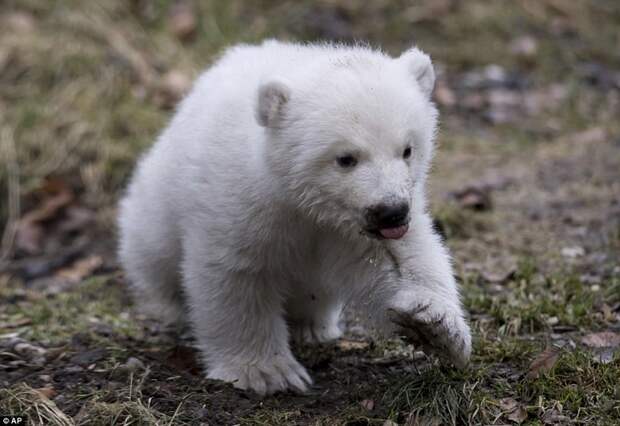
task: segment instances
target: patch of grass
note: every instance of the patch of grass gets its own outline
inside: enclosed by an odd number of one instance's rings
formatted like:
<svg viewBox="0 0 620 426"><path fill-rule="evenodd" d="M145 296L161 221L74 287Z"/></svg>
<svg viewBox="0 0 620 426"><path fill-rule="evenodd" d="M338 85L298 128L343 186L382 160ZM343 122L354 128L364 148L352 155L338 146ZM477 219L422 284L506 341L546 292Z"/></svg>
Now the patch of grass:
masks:
<svg viewBox="0 0 620 426"><path fill-rule="evenodd" d="M126 336L132 336L139 333L138 325L129 317L126 293L111 276L101 276L86 280L70 291L66 291L54 295L30 297L23 301L6 306L5 314L10 318L28 318L33 322L20 336L26 339L59 343L68 340L72 336L79 333L84 333L96 336L92 331L93 326L97 324L104 324L120 334Z"/></svg>
<svg viewBox="0 0 620 426"><path fill-rule="evenodd" d="M572 274L557 274L549 277L537 272L531 259L522 260L513 278L503 285L503 291L487 292L484 284L474 278L466 279L463 285L466 305L471 312L490 316L497 328L498 333L504 335L515 335L548 331L551 325L560 325L591 328L597 326L597 319L591 315L595 300L595 295L588 285L584 285L578 277Z"/></svg>
<svg viewBox="0 0 620 426"><path fill-rule="evenodd" d="M473 416L483 415L480 410L476 410L486 397L486 392L478 387L482 378L480 371L471 370L460 371L435 367L423 372L419 375L396 382L391 385L383 398L384 403L389 405L389 418L394 421L403 422L410 418L424 419L439 422L435 424L468 424Z"/></svg>
<svg viewBox="0 0 620 426"><path fill-rule="evenodd" d="M440 204L433 213L437 227L442 234L448 239L466 239L478 234L487 227L487 223L484 219L484 215L465 209L454 202L447 202Z"/></svg>
<svg viewBox="0 0 620 426"><path fill-rule="evenodd" d="M88 402L76 417L76 425L113 425L117 424L141 426L156 425L188 424L184 422L181 422L178 418L165 415L152 407L149 402L144 402L141 398L134 401L118 402L111 403L92 401L94 402Z"/></svg>
<svg viewBox="0 0 620 426"><path fill-rule="evenodd" d="M563 354L554 369L552 374L548 374L534 380L524 380L518 387L520 396L541 409L552 407L559 402L562 408L563 414L571 418L578 419L588 424L615 424L620 417L620 386L618 380L620 376L620 359L616 359L608 364L602 364L594 361L591 354L584 351L577 350Z"/></svg>
<svg viewBox="0 0 620 426"><path fill-rule="evenodd" d="M539 348L539 343L513 337L498 336L494 337L486 337L480 336L474 343L473 360L481 366L505 363L522 371L523 369L527 367L528 361Z"/></svg>
<svg viewBox="0 0 620 426"><path fill-rule="evenodd" d="M25 384L20 384L8 389L0 389L0 412L4 415L20 415L27 416L29 424L49 424L55 426L72 426L76 423L57 407L55 403L48 398L43 392L36 390Z"/></svg>
<svg viewBox="0 0 620 426"><path fill-rule="evenodd" d="M286 410L280 410L276 409L270 410L264 409L266 410L261 410L257 413L248 417L240 419L239 424L243 425L252 426L289 425L299 424L298 423L301 414L299 410L294 410L290 411Z"/></svg>

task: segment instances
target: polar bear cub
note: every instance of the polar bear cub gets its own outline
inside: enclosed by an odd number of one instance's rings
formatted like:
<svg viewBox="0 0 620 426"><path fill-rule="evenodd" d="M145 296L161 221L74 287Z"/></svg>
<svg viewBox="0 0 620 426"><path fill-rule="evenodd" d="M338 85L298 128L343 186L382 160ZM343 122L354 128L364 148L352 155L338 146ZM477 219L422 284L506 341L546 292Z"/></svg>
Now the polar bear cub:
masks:
<svg viewBox="0 0 620 426"><path fill-rule="evenodd" d="M288 343L294 337L311 342L326 342L341 336L340 315L343 307L352 304L377 329L406 335L423 348L463 367L471 353L471 338L446 248L433 230L425 202L425 183L433 148L438 113L430 99L435 77L430 58L415 47L394 58L366 47L324 44L304 45L268 41L258 46L242 45L230 49L200 77L166 129L138 165L119 210L120 257L139 307L167 322L187 321L191 325L208 377L231 382L236 386L263 394L289 389L303 391L313 382L305 369L295 358Z"/></svg>

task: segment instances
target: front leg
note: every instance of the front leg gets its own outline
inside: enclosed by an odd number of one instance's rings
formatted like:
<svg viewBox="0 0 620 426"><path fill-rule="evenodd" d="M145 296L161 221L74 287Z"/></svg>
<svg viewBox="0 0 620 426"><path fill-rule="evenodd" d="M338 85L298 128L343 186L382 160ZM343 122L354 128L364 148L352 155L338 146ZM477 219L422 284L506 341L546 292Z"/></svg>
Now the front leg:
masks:
<svg viewBox="0 0 620 426"><path fill-rule="evenodd" d="M304 392L312 381L305 369L294 357L289 347L287 330L278 286L261 277L259 273L251 274L221 270L220 266L207 266L203 258L193 256L186 260L184 267L184 285L190 310L190 318L195 337L208 373L207 377L231 382L237 388L253 390L262 395L289 389Z"/></svg>
<svg viewBox="0 0 620 426"><path fill-rule="evenodd" d="M412 219L409 233L403 239L393 241L387 246L388 256L394 264L398 283L388 302L388 318L399 327L399 332L424 350L438 355L442 358L447 359L459 367L465 366L470 358L471 350L471 333L461 304L457 284L453 274L448 253L438 235L433 231L431 219L425 214Z"/></svg>

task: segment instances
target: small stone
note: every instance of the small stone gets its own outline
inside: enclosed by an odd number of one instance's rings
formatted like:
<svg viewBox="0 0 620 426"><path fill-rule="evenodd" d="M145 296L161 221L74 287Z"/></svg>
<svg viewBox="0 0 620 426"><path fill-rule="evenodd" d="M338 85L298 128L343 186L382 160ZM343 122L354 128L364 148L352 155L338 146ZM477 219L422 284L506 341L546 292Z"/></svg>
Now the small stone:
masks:
<svg viewBox="0 0 620 426"><path fill-rule="evenodd" d="M413 360L422 360L427 358L427 355L422 351L415 351L412 356Z"/></svg>
<svg viewBox="0 0 620 426"><path fill-rule="evenodd" d="M483 76L489 81L496 83L501 83L505 81L507 76L504 68L496 64L492 64L485 67L483 72Z"/></svg>
<svg viewBox="0 0 620 426"><path fill-rule="evenodd" d="M28 358L38 358L42 357L46 354L47 350L41 347L33 345L29 343L24 342L20 342L15 345L13 349L18 354Z"/></svg>
<svg viewBox="0 0 620 426"><path fill-rule="evenodd" d="M553 326L557 325L559 322L559 320L557 316L554 316L547 319L546 322L548 325Z"/></svg>
<svg viewBox="0 0 620 426"><path fill-rule="evenodd" d="M614 361L615 351L611 348L605 348L595 351L591 354L592 359L595 363L602 364L608 364Z"/></svg>
<svg viewBox="0 0 620 426"><path fill-rule="evenodd" d="M84 370L85 369L78 365L73 365L71 366L67 366L69 367L65 368L65 372L70 373L74 373L83 372Z"/></svg>
<svg viewBox="0 0 620 426"><path fill-rule="evenodd" d="M364 399L366 400L361 401L360 405L366 410L368 411L372 411L374 409L375 405L375 404L374 400L368 399Z"/></svg>
<svg viewBox="0 0 620 426"><path fill-rule="evenodd" d="M122 369L127 371L130 372L134 372L139 370L143 370L145 367L144 363L139 359L135 357L131 357L127 359L126 363L121 366Z"/></svg>
<svg viewBox="0 0 620 426"><path fill-rule="evenodd" d="M103 359L107 356L107 350L99 348L101 349L97 349L86 351L80 352L72 356L70 359L71 362L77 364L84 366L88 366L99 361Z"/></svg>
<svg viewBox="0 0 620 426"><path fill-rule="evenodd" d="M585 251L583 247L579 246L569 246L571 247L566 247L562 248L561 253L564 257L573 259L579 257L581 257L585 255Z"/></svg>
<svg viewBox="0 0 620 426"><path fill-rule="evenodd" d="M510 44L510 48L511 52L517 56L528 59L534 57L538 51L538 42L534 37L527 35L516 38Z"/></svg>
<svg viewBox="0 0 620 426"><path fill-rule="evenodd" d="M592 286L600 284L602 282L602 278L600 276L592 274L584 274L580 276L580 278L581 282L592 285Z"/></svg>

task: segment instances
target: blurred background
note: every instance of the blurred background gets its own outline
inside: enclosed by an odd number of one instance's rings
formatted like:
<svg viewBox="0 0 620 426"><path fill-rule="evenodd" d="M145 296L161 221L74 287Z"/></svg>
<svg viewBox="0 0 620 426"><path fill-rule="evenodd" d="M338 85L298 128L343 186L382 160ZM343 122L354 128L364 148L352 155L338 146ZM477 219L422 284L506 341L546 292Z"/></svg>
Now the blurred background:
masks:
<svg viewBox="0 0 620 426"><path fill-rule="evenodd" d="M377 1L329 0L312 1L162 0L1 0L0 5L0 344L0 356L0 412L17 411L41 404L59 424L86 423L116 404L126 418L181 422L199 418L217 422L241 418L266 424L363 421L382 419L401 423L436 419L441 424L498 421L559 421L601 419L613 423L620 418L620 364L617 351L620 341L620 7L616 0ZM477 337L474 369L460 377L434 370L401 383L409 366L394 360L391 372L375 372L376 387L364 385L376 365L349 366L341 357L389 357L403 350L368 343L363 330L329 353L301 355L322 387L332 392L319 409L308 398L285 399L259 406L227 389L211 400L198 378L185 378L185 389L171 386L175 365L187 376L192 356L163 341L155 326L135 321L115 258L115 205L140 154L151 145L198 74L231 44L258 42L266 38L300 41L330 40L348 43L363 42L394 55L415 44L432 56L438 77L434 98L441 112L439 147L430 187L436 225L451 247ZM132 394L125 379L109 376L133 359L158 371L152 385ZM63 346L68 356L50 358L50 348ZM77 366L73 381L60 380L60 373ZM142 403L162 391L153 409ZM196 393L179 411L182 395ZM32 389L52 389L42 397ZM103 382L119 383L110 391ZM340 364L340 376L329 367Z"/></svg>

